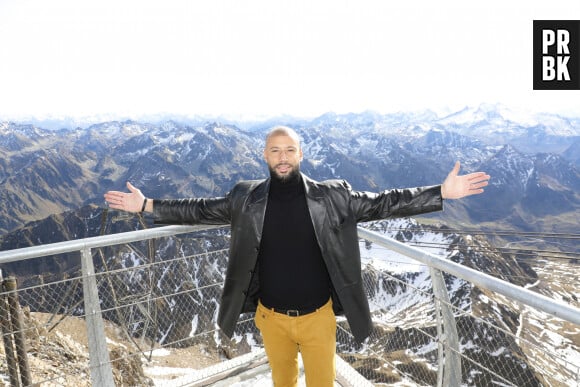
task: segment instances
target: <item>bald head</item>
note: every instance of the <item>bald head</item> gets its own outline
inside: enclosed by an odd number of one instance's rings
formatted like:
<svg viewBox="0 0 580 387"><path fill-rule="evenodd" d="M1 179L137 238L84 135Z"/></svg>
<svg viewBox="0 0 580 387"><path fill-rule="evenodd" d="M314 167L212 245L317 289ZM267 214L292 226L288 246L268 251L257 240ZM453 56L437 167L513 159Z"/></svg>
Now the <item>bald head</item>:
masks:
<svg viewBox="0 0 580 387"><path fill-rule="evenodd" d="M272 136L273 137L280 136L287 136L293 139L298 145L299 148L300 146L300 138L296 131L289 127L285 126L276 126L268 132L268 133L265 140L267 145Z"/></svg>

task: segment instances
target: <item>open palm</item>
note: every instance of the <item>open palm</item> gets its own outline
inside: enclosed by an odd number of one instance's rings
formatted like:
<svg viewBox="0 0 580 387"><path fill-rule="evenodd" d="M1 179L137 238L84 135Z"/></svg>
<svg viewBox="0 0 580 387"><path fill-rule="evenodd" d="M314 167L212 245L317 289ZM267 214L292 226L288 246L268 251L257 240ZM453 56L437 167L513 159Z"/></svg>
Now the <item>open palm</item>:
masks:
<svg viewBox="0 0 580 387"><path fill-rule="evenodd" d="M476 194L480 194L484 192L483 187L487 186L490 176L484 172L477 172L464 175L459 175L460 163L458 160L453 169L448 175L443 183L441 189L443 199L457 199Z"/></svg>

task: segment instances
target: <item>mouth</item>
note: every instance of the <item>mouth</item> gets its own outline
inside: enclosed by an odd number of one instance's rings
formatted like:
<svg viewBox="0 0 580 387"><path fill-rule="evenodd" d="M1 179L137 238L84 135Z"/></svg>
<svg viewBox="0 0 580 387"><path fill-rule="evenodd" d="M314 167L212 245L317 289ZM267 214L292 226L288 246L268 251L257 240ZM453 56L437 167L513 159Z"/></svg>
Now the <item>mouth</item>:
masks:
<svg viewBox="0 0 580 387"><path fill-rule="evenodd" d="M292 169L291 165L287 164L280 164L276 166L276 170L281 174L283 174L287 173Z"/></svg>

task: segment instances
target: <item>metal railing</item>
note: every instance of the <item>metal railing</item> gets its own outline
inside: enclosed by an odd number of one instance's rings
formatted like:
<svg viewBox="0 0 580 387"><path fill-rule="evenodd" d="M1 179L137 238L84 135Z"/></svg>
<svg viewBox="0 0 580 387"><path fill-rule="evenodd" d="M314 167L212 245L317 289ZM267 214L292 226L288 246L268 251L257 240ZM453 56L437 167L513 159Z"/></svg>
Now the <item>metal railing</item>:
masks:
<svg viewBox="0 0 580 387"><path fill-rule="evenodd" d="M197 226L167 226L153 229L116 234L0 252L0 265L25 261L35 265L36 260L77 253L82 271L47 277L41 276L19 278L20 289L1 292L7 297L16 295L25 310L23 327L2 327L4 342L20 333L26 338L33 382L45 385L89 385L86 379L89 374L92 386L146 385L156 378L156 385L177 385L156 376L155 354L164 349L170 352L194 347L200 355L189 362L202 369L205 354L210 365L260 348L261 340L250 315L242 316L232 340L226 339L215 326L216 312L223 283L223 265L227 258L227 250L202 243L188 244L190 240L200 241L208 238L207 231L217 227ZM490 381L507 385L564 385L580 382L580 371L576 356L580 356L575 344L554 337L560 329L580 331L580 309L407 245L365 228L358 228L360 237L416 260L427 267L427 271L404 275L395 275L367 266L363 278L371 305L375 326L372 336L361 346L355 343L343 318L338 318L338 355L375 385L387 385L403 381L410 385L487 385ZM58 326L79 317L85 320L89 357L61 336L54 336ZM457 304L457 289L476 291L477 296L470 305ZM555 328L537 335L537 319L548 314L554 316L549 325ZM68 367L58 367L51 345L60 342ZM152 259L145 259L149 248L138 244L153 240L163 240ZM16 384L8 365L0 366L0 382ZM508 318L493 320L481 310L505 313ZM432 286L415 278L422 275L430 277ZM53 367L41 365L41 360L51 357ZM187 370L198 374L200 380L205 377L202 370ZM0 351L0 359L8 355ZM122 338L126 344L115 343Z"/></svg>
<svg viewBox="0 0 580 387"><path fill-rule="evenodd" d="M547 386L580 385L580 348L573 338L580 330L580 309L568 304L460 264L368 229L359 227L359 237L417 261L427 268L432 280L432 289L413 289L413 293L425 295L427 303L434 306L429 310L437 317L432 319L435 328L429 327L428 318L423 318L419 324L405 324L405 314L400 312L386 318L384 313L378 312L389 332L402 325L421 336L426 345L417 344L413 351L414 361L425 361L437 366L437 377L426 375L419 380L412 378L419 385L472 385ZM473 292L471 303L467 305L458 303L463 299L457 293ZM429 344L436 343L440 351L431 350L431 356L424 353ZM375 342L389 342L379 336L386 334L384 330L370 339ZM441 382L441 374L453 373L461 369L461 375L452 375ZM380 275L390 281L401 281L384 271ZM380 357L396 370L397 364L389 362L389 355ZM568 332L568 337L562 336L562 332ZM479 254L486 255L484 248ZM466 251L473 248L465 245ZM441 346L445 348L442 354Z"/></svg>

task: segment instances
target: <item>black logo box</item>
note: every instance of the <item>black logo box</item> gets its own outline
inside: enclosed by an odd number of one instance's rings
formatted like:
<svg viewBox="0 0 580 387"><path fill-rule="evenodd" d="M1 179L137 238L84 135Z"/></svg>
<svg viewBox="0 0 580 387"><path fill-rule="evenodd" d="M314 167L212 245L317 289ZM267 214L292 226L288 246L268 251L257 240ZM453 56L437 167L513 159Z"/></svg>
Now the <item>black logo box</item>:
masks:
<svg viewBox="0 0 580 387"><path fill-rule="evenodd" d="M580 20L533 20L533 90L580 90ZM560 55L568 56L568 54L559 54L557 51L557 43L549 46L547 54L543 54L543 30L550 30L555 31L560 30L564 30L568 31L569 37L569 42L567 46L569 50L569 58L567 62L567 69L571 80L560 80L556 79L547 81L542 79L543 73L543 57L547 55L556 58Z"/></svg>

